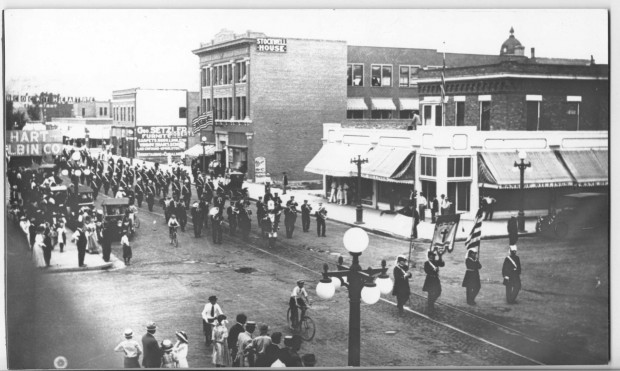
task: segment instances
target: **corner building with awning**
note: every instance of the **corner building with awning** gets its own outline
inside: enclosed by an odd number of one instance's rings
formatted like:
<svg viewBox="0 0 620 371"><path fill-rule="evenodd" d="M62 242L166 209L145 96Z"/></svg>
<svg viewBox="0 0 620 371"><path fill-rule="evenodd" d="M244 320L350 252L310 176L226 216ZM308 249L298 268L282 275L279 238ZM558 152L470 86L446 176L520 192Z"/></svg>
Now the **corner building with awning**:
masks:
<svg viewBox="0 0 620 371"><path fill-rule="evenodd" d="M471 218L475 215L483 196L496 198L495 212L499 218L517 212L521 193L520 172L513 164L520 161L518 151L526 152L525 162L532 165L524 173L524 207L526 216L544 215L558 206L562 195L580 192L609 193L609 66L590 60L536 57L533 47L530 58L524 55L524 48L512 33L502 45L497 59L487 64L419 70L416 81L421 122L409 132L396 123L361 125L363 120L353 119L323 124L322 149L305 167L306 171L324 176L324 195L328 197L333 179L346 182L351 187L356 188L357 168L350 162L354 155L360 154L369 162L362 165L362 205L387 210L391 197L396 197L397 208L405 206L413 189L423 193L428 200L445 195L452 201L455 212ZM369 110L386 111L388 105L381 96L364 99L350 97L346 109L355 110L365 105ZM393 100L406 108L412 98L401 97ZM456 57L446 54L446 66L455 65L449 60Z"/></svg>

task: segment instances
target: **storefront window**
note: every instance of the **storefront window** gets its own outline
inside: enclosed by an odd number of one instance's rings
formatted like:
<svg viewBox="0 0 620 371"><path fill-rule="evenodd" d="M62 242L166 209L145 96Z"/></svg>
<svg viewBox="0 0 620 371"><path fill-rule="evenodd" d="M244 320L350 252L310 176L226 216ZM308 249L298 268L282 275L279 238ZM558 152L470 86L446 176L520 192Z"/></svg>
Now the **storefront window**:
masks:
<svg viewBox="0 0 620 371"><path fill-rule="evenodd" d="M347 119L363 119L363 112L365 111L359 110L347 110Z"/></svg>
<svg viewBox="0 0 620 371"><path fill-rule="evenodd" d="M470 182L448 182L448 197L453 204L454 210L455 212L464 211L469 211L470 207Z"/></svg>
<svg viewBox="0 0 620 371"><path fill-rule="evenodd" d="M391 119L392 117L392 111L386 110L372 110L371 118L374 119Z"/></svg>
<svg viewBox="0 0 620 371"><path fill-rule="evenodd" d="M437 160L436 157L422 156L421 157L421 175L435 177L436 175Z"/></svg>
<svg viewBox="0 0 620 371"><path fill-rule="evenodd" d="M411 184L392 183L377 181L378 187L378 202L384 203L392 205L393 204L396 210L403 207L408 205L411 192L412 188Z"/></svg>

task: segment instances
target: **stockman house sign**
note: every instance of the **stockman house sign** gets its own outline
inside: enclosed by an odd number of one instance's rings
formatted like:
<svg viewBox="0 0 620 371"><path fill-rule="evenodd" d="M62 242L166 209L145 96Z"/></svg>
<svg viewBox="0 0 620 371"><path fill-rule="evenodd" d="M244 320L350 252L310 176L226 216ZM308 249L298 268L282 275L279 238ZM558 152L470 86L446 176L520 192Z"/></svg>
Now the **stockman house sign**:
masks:
<svg viewBox="0 0 620 371"><path fill-rule="evenodd" d="M184 150L188 132L186 127L172 126L165 127L161 126L139 126L136 131L136 135L138 155L163 156L166 154L179 152Z"/></svg>
<svg viewBox="0 0 620 371"><path fill-rule="evenodd" d="M56 155L60 154L62 152L63 146L62 142L63 136L61 131L50 131L10 130L7 131L8 143L6 147L9 156L33 156Z"/></svg>
<svg viewBox="0 0 620 371"><path fill-rule="evenodd" d="M287 39L262 38L257 38L257 51L265 52L269 52L284 53L287 51Z"/></svg>

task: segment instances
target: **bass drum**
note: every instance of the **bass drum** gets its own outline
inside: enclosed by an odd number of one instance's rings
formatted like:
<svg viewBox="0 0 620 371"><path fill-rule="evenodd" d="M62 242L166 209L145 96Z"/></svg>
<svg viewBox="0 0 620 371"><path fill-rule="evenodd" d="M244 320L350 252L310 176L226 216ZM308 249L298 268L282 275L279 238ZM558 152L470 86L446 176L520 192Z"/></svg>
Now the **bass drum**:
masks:
<svg viewBox="0 0 620 371"><path fill-rule="evenodd" d="M209 214L210 216L214 216L218 214L219 213L219 209L218 207L214 207L210 209Z"/></svg>

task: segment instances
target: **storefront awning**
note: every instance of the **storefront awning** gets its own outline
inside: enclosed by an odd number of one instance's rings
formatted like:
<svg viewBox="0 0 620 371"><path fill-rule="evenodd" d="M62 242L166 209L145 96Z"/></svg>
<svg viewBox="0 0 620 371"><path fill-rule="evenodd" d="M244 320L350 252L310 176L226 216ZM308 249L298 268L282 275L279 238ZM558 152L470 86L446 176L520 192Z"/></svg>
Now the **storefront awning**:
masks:
<svg viewBox="0 0 620 371"><path fill-rule="evenodd" d="M364 100L364 98L347 98L347 110L368 110L368 108Z"/></svg>
<svg viewBox="0 0 620 371"><path fill-rule="evenodd" d="M74 139L78 139L85 138L86 135L85 130L85 125L72 125L67 128L67 131L63 134L69 138Z"/></svg>
<svg viewBox="0 0 620 371"><path fill-rule="evenodd" d="M605 157L605 164L602 164L593 150L560 150L559 153L566 166L574 178L577 186L603 186L609 184L609 173L608 171L606 151L598 151L599 157Z"/></svg>
<svg viewBox="0 0 620 371"><path fill-rule="evenodd" d="M351 159L360 155L365 156L370 147L365 145L341 145L329 143L324 145L311 161L305 167L304 171L317 174L342 177L357 176L357 166L351 163Z"/></svg>
<svg viewBox="0 0 620 371"><path fill-rule="evenodd" d="M391 98L371 98L371 106L372 110L384 110L395 111L396 109L394 103Z"/></svg>
<svg viewBox="0 0 620 371"><path fill-rule="evenodd" d="M531 167L526 170L524 178L524 188L545 188L571 186L574 184L572 177L553 151L528 151L526 161L531 163ZM520 171L514 167L515 161L519 161L518 154L514 151L507 152L479 152L478 156L479 164L479 183L486 187L504 189L516 189L520 188Z"/></svg>
<svg viewBox="0 0 620 371"><path fill-rule="evenodd" d="M203 146L200 144L196 144L190 148L185 151L184 152L185 156L192 157L198 157L203 156ZM212 156L215 152L215 146L213 145L207 145L204 149L204 154L207 156Z"/></svg>
<svg viewBox="0 0 620 371"><path fill-rule="evenodd" d="M370 150L367 155L368 163L362 165L362 177L372 179L388 182L401 183L407 183L412 184L414 179L415 152L410 149L378 146Z"/></svg>
<svg viewBox="0 0 620 371"><path fill-rule="evenodd" d="M419 99L415 98L399 98L400 108L401 112L403 110L419 110Z"/></svg>

